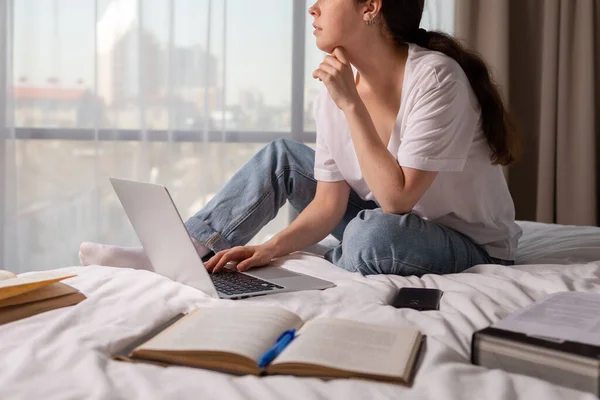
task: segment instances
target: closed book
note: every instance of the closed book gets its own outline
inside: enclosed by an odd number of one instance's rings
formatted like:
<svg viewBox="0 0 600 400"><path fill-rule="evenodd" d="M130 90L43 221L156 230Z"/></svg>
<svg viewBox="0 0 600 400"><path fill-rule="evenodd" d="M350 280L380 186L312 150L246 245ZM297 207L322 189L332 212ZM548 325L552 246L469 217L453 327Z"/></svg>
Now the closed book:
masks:
<svg viewBox="0 0 600 400"><path fill-rule="evenodd" d="M559 385L593 393L600 397L600 317L597 312L600 308L600 294L575 292L560 292L549 296L523 309L492 325L473 334L471 346L471 360L473 364L539 378Z"/></svg>
<svg viewBox="0 0 600 400"><path fill-rule="evenodd" d="M52 310L73 305L83 301L86 297L76 289L59 281L66 279L75 275L58 272L40 272L22 277L18 277L8 271L0 270L0 325L19 320Z"/></svg>
<svg viewBox="0 0 600 400"><path fill-rule="evenodd" d="M55 297L47 298L34 301L30 301L20 304L3 307L0 308L0 325L30 317L42 313L69 306L75 305L86 299L86 296L76 290L75 291Z"/></svg>

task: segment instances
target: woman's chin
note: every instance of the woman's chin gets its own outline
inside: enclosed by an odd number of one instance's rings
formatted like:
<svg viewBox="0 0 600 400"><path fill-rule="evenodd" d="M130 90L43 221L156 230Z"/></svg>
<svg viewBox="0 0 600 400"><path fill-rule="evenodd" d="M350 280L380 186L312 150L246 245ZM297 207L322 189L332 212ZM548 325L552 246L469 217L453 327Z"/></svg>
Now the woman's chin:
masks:
<svg viewBox="0 0 600 400"><path fill-rule="evenodd" d="M316 43L317 48L322 51L326 53L331 54L335 48L336 46L334 45L330 42L326 42L317 38Z"/></svg>

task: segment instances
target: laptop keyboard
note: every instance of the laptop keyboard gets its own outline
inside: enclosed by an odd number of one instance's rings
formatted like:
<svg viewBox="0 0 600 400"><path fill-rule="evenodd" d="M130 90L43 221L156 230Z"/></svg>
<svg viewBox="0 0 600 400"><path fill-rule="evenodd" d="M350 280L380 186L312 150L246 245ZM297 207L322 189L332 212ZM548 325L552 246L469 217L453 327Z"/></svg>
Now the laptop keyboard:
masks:
<svg viewBox="0 0 600 400"><path fill-rule="evenodd" d="M233 295L251 293L263 291L268 291L277 289L281 289L284 287L245 274L233 272L219 272L210 275L217 290L219 292L226 295Z"/></svg>

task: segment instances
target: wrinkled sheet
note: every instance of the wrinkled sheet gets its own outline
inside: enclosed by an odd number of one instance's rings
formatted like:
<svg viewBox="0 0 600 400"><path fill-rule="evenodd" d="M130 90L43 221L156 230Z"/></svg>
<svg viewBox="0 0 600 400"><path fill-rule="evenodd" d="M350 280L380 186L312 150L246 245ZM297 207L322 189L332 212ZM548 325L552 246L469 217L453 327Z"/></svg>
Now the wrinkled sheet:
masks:
<svg viewBox="0 0 600 400"><path fill-rule="evenodd" d="M600 261L567 265L539 264L514 266L478 265L462 273L441 276L426 275L421 278L380 275L366 277L340 270L319 256L305 252L299 252L276 260L280 266L335 282L337 287L321 291L308 291L265 296L238 301L212 299L201 292L151 272L98 266L65 268L60 271L79 274L65 282L81 290L88 298L76 306L52 311L0 327L0 399L257 399L261 400L327 398L360 399L374 398L465 399L596 399L593 395L554 385L538 379L470 365L470 341L472 333L550 293L573 290L600 293ZM325 381L313 378L235 376L201 369L134 364L114 361L109 358L146 333L180 313L199 307L235 307L250 303L283 307L296 313L305 320L327 316L398 326L412 324L428 336L412 387L359 380L337 380ZM439 311L418 312L410 309L396 309L388 305L397 288L405 286L439 288L444 291ZM553 236L543 236L527 245L543 249L542 241Z"/></svg>

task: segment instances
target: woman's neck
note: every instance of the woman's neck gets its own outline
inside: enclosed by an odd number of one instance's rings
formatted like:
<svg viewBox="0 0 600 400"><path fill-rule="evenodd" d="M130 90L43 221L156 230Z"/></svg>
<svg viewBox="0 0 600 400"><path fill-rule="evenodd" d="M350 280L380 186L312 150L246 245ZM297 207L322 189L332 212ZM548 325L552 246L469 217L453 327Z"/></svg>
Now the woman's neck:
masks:
<svg viewBox="0 0 600 400"><path fill-rule="evenodd" d="M350 49L346 49L348 53L348 61L357 69L359 76L357 83L360 82L360 88L366 92L377 93L387 93L393 96L397 95L402 89L402 82L404 74L404 69L408 55L408 45L400 47L388 41L380 40L376 40L371 44L360 47L360 52ZM395 93L390 93L391 89Z"/></svg>

